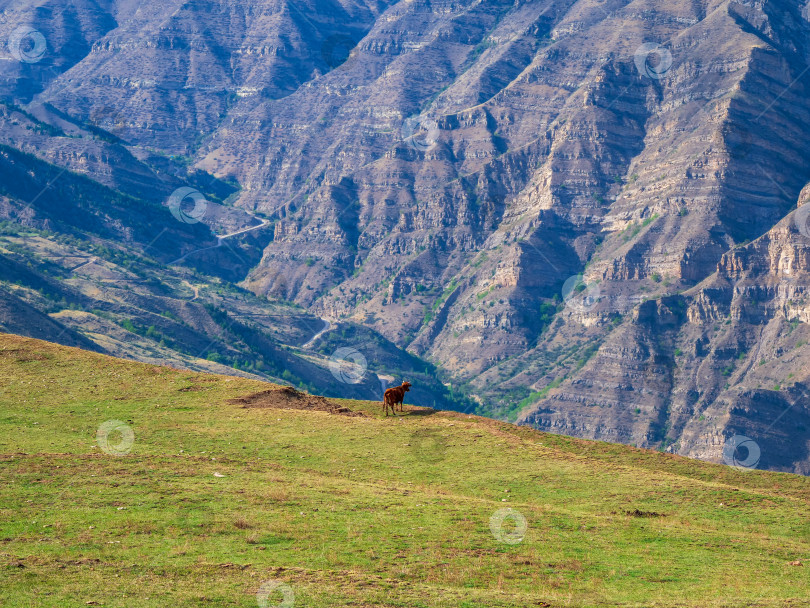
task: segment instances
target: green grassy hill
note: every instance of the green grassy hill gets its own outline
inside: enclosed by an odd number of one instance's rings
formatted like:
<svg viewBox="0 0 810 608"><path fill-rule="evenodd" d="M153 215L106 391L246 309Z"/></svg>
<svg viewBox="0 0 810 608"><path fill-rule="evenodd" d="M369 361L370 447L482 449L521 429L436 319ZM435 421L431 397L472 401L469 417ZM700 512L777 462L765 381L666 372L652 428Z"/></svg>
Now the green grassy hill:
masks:
<svg viewBox="0 0 810 608"><path fill-rule="evenodd" d="M675 606L683 607L806 606L810 592L810 479L792 475L735 469L627 447L555 436L482 418L407 406L401 418L383 418L378 403L310 398L255 381L150 366L16 336L0 335L0 605L17 607L64 606L149 607L212 606L380 607ZM115 420L125 424L105 437L104 423ZM499 528L497 514L512 509ZM515 523L525 517L525 534Z"/></svg>

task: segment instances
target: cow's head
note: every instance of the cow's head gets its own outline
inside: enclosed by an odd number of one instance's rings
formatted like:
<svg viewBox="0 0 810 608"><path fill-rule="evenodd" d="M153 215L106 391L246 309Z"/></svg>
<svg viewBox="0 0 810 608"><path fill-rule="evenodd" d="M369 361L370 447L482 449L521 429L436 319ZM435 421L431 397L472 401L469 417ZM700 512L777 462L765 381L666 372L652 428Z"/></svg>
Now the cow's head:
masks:
<svg viewBox="0 0 810 608"><path fill-rule="evenodd" d="M404 383L403 381L402 387L405 391L409 391L411 386L411 383L407 381L405 381Z"/></svg>

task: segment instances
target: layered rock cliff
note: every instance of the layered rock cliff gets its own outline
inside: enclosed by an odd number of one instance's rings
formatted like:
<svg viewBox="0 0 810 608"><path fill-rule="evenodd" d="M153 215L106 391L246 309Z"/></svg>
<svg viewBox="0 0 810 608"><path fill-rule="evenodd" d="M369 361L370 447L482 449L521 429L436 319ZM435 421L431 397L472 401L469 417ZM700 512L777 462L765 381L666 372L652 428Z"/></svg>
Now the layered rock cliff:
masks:
<svg viewBox="0 0 810 608"><path fill-rule="evenodd" d="M775 454L779 432L797 442L806 406L800 342L808 320L802 307L805 245L792 214L810 175L804 147L810 128L808 10L803 0L753 2L617 0L330 2L233 1L77 4L53 1L28 10L20 1L4 12L4 28L36 27L49 46L39 60L8 62L2 91L8 101L1 141L148 200L164 200L179 184L192 182L229 210L218 221L225 232L256 215L269 223L261 249L228 275L259 296L293 301L319 316L361 324L441 368L447 382L478 398L482 411L560 432L656 447L715 460L733 433L761 434L763 466L801 470L808 456L798 448ZM24 51L36 55L36 38L29 36Z"/></svg>

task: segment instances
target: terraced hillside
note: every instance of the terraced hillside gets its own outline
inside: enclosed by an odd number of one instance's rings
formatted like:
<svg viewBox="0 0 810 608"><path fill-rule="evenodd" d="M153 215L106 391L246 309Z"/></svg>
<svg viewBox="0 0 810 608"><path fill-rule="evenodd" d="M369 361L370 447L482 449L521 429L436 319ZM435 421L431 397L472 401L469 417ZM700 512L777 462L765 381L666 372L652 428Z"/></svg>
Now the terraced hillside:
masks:
<svg viewBox="0 0 810 608"><path fill-rule="evenodd" d="M0 600L1 606L94 606L117 607L215 606L494 607L561 606L681 607L802 606L810 594L809 569L796 563L810 561L810 479L790 474L739 470L668 454L553 435L477 417L407 405L400 418L383 418L378 403L318 398L254 380L153 366L3 333L0 338Z"/></svg>

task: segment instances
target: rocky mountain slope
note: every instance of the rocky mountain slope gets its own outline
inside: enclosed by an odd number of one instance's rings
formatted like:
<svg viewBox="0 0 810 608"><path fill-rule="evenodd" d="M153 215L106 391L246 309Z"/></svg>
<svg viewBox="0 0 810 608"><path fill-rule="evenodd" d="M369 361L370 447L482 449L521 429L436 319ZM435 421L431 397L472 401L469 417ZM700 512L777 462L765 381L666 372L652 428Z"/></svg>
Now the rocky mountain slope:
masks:
<svg viewBox="0 0 810 608"><path fill-rule="evenodd" d="M2 65L3 122L0 141L148 202L165 202L179 186L200 189L216 209L205 221L218 235L263 224L239 239L241 262L224 260L220 250L188 247L180 263L240 285L260 297L295 302L311 315L350 322L435 365L447 383L478 400L478 411L562 432L719 459L730 436L751 435L761 450L760 466L807 472L804 340L803 286L807 243L797 202L810 174L804 151L809 122L810 14L803 0L658 2L615 0L328 2L233 1L145 3L50 0L35 3L7 2L1 19L11 55Z"/></svg>
<svg viewBox="0 0 810 608"><path fill-rule="evenodd" d="M204 224L178 222L173 213L190 220L189 216L111 188L8 147L0 146L0 326L3 330L149 362L170 363L184 368L265 378L331 394L377 399L388 381L407 375L417 386L413 397L442 408L457 404L437 378L433 368L369 330L345 322L330 327L330 332L342 337L343 355L335 357L335 351L310 340L322 331L323 321L288 302L261 298L231 283L229 278L249 268L251 256L261 249L263 224L251 225L221 237ZM239 215L226 207L222 206L219 224L226 224ZM323 334L319 341L326 344L335 337Z"/></svg>

